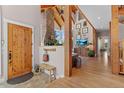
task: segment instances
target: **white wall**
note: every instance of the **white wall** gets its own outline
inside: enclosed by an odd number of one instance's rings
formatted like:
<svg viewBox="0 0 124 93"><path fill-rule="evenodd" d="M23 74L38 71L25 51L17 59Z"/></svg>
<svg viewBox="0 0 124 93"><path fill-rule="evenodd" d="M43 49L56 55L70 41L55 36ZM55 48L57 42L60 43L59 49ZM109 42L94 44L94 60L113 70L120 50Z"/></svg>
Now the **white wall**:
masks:
<svg viewBox="0 0 124 93"><path fill-rule="evenodd" d="M25 5L21 6L18 6L20 5L16 6L12 5L13 6L4 6L3 4L2 9L2 11L3 19L7 19L18 22L29 25L32 25L33 26L35 31L34 32L34 43L35 41L34 46L34 62L36 65L39 61L39 33L41 21L41 17L40 6L33 5L29 5L28 7L28 5L24 6ZM3 31L2 34L2 40L5 40L5 38L4 36L3 38L4 34L7 34L2 30ZM3 45L2 49L4 50L5 47ZM4 56L3 54L2 57L2 61L4 57ZM1 24L4 24L4 21L2 21L3 23ZM3 51L2 51L3 53L5 52ZM2 62L4 62L3 60Z"/></svg>
<svg viewBox="0 0 124 93"><path fill-rule="evenodd" d="M44 48L47 49L53 49L53 48L57 50L55 51L48 51L49 59L49 61L48 62L44 62L51 65L52 65L56 67L56 75L59 79L59 77L64 77L64 46L42 46L44 47L40 47L39 55L40 57L39 56L40 63L44 63L43 60L43 55L45 51L44 52Z"/></svg>
<svg viewBox="0 0 124 93"><path fill-rule="evenodd" d="M88 30L88 39L90 43L93 43L93 29L89 23L87 24Z"/></svg>

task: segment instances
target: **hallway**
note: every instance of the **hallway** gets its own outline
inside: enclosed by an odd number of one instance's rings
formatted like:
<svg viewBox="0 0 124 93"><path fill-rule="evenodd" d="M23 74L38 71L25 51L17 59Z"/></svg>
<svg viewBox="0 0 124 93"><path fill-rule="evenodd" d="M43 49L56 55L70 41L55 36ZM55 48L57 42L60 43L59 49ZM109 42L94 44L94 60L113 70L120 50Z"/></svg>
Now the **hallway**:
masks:
<svg viewBox="0 0 124 93"><path fill-rule="evenodd" d="M104 52L102 55L97 58L85 58L86 61L82 63L82 65L81 69L73 69L73 73L72 77L68 78L67 77L65 78L59 79L52 83L47 86L50 87L65 87L63 88L68 87L82 87L80 88L85 87L83 88L88 87L88 88L95 87L102 87L106 88L111 87L124 87L124 75L116 75L111 73L111 68L110 64L107 59L107 52Z"/></svg>

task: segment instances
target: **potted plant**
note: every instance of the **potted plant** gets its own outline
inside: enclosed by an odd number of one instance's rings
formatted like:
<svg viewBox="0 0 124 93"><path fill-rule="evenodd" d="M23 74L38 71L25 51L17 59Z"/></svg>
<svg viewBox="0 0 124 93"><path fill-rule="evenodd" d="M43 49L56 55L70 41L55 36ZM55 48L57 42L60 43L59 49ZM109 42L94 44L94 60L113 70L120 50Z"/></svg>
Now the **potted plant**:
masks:
<svg viewBox="0 0 124 93"><path fill-rule="evenodd" d="M95 51L93 50L88 50L88 56L90 57L94 57L95 55Z"/></svg>

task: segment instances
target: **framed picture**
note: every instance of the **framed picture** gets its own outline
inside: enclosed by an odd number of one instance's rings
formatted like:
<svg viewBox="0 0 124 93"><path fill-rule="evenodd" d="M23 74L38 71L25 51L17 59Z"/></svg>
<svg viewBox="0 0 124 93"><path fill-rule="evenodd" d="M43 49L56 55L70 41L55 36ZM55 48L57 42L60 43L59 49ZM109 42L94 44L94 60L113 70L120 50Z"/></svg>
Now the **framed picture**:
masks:
<svg viewBox="0 0 124 93"><path fill-rule="evenodd" d="M78 28L77 27L76 32L80 32L80 28Z"/></svg>
<svg viewBox="0 0 124 93"><path fill-rule="evenodd" d="M79 22L77 25L76 23L76 28L81 28L81 24Z"/></svg>
<svg viewBox="0 0 124 93"><path fill-rule="evenodd" d="M86 28L82 28L82 34L84 34L88 33L88 27L84 27Z"/></svg>
<svg viewBox="0 0 124 93"><path fill-rule="evenodd" d="M87 21L84 21L83 26L86 27L87 25Z"/></svg>

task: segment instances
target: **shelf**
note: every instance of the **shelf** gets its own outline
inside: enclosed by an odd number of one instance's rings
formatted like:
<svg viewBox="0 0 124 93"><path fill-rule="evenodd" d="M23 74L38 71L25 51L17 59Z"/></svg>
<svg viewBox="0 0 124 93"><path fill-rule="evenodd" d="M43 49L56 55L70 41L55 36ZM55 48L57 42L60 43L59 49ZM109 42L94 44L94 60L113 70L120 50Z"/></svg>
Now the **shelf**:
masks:
<svg viewBox="0 0 124 93"><path fill-rule="evenodd" d="M56 51L56 48L44 48L44 51Z"/></svg>

